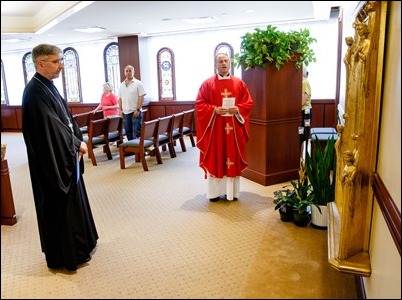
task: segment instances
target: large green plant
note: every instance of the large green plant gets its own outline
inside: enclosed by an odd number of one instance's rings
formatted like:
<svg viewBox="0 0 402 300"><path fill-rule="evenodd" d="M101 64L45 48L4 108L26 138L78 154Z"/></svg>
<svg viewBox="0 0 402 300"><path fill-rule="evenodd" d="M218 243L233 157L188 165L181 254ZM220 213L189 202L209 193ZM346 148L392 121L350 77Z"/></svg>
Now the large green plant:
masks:
<svg viewBox="0 0 402 300"><path fill-rule="evenodd" d="M292 30L287 32L281 31L269 24L265 30L257 28L251 33L246 33L241 39L240 52L234 54L233 60L235 68L241 66L247 69L258 67L265 68L267 62L273 62L278 70L279 70L284 63L290 60L296 60L296 67L300 68L303 64L307 65L312 62L316 62L315 53L309 46L317 40L310 36L310 29L301 29L298 31Z"/></svg>
<svg viewBox="0 0 402 300"><path fill-rule="evenodd" d="M311 155L307 152L306 156L307 176L312 188L313 202L318 205L327 205L328 202L334 201L335 197L335 189L336 167L335 147L334 146L336 141L332 136L327 140L324 148L321 144L316 135L313 136L312 141L313 150Z"/></svg>

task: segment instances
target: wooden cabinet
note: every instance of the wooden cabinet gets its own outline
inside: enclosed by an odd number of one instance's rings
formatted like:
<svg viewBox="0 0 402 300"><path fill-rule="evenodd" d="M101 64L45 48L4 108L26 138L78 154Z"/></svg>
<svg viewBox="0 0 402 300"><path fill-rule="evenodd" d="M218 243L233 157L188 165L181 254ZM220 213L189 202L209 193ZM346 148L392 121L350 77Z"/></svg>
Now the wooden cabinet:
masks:
<svg viewBox="0 0 402 300"><path fill-rule="evenodd" d="M1 163L1 225L14 225L17 221L15 209L14 205L13 196L11 185L7 160L2 160Z"/></svg>
<svg viewBox="0 0 402 300"><path fill-rule="evenodd" d="M246 178L266 186L298 178L300 152L298 130L301 120L302 71L295 67L295 62L286 62L278 72L274 64L268 63L266 68L255 68L242 72L242 77L248 87L254 102L250 117L250 132L249 141L246 145L246 152L249 165L241 174Z"/></svg>

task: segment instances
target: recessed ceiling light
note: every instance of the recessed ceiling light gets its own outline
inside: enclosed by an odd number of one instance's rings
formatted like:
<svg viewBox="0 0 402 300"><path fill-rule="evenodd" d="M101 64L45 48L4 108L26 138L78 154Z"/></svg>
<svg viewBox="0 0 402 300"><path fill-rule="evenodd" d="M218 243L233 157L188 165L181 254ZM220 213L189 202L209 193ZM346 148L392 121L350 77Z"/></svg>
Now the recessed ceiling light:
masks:
<svg viewBox="0 0 402 300"><path fill-rule="evenodd" d="M94 27L81 28L73 29L76 31L88 33L91 33L102 32L106 30L107 29L102 27L96 26L92 26Z"/></svg>
<svg viewBox="0 0 402 300"><path fill-rule="evenodd" d="M182 19L183 21L188 23L191 24L202 24L211 23L215 23L221 21L218 18L214 17L200 17L200 18Z"/></svg>

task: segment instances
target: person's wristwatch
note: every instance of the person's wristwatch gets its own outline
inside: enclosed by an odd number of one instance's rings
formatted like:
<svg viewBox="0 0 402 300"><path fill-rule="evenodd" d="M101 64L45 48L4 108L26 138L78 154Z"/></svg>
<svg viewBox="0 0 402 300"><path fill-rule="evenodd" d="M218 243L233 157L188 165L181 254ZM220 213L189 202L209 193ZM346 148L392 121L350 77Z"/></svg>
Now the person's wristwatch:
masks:
<svg viewBox="0 0 402 300"><path fill-rule="evenodd" d="M137 107L136 111L140 112L140 109L138 108Z"/></svg>

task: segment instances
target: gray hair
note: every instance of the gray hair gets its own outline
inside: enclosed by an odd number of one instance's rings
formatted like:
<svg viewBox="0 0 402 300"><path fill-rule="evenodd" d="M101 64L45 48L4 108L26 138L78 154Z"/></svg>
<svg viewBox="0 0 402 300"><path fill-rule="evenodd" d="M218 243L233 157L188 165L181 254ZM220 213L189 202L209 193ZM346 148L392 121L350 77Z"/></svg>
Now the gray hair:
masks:
<svg viewBox="0 0 402 300"><path fill-rule="evenodd" d="M63 52L60 48L54 45L46 44L38 44L32 51L32 60L36 65L36 60L40 57L51 55L53 55L62 54Z"/></svg>
<svg viewBox="0 0 402 300"><path fill-rule="evenodd" d="M109 82L107 82L103 84L103 87L105 87L109 89L111 91L113 91L113 85Z"/></svg>

